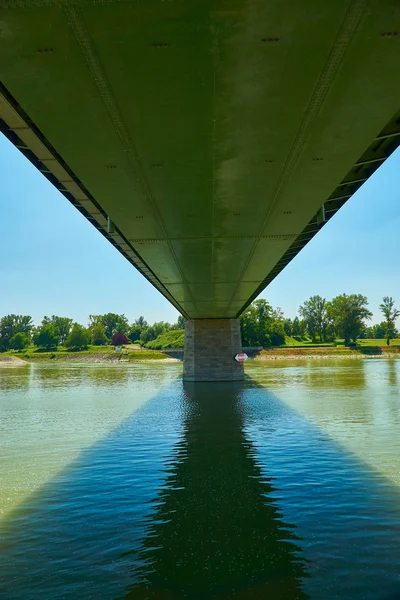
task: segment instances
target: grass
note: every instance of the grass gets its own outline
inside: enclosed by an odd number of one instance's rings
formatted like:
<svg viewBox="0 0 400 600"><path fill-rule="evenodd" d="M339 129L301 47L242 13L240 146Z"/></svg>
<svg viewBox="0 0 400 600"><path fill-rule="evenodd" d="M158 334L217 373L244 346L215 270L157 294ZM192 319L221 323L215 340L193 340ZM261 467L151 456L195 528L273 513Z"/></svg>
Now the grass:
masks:
<svg viewBox="0 0 400 600"><path fill-rule="evenodd" d="M386 339L359 339L358 341L357 339L357 344L361 346L387 346L386 341ZM391 341L391 346L400 346L400 339L394 339L392 340Z"/></svg>
<svg viewBox="0 0 400 600"><path fill-rule="evenodd" d="M286 345L262 350L259 354L270 355L302 355L306 354L325 355L335 355L339 356L363 354L370 355L393 354L400 354L400 339L392 340L391 345L387 347L385 339L368 339L358 340L356 348L348 348L344 346L344 340L339 339L332 343L312 343L311 340L298 341L290 337L286 337ZM30 361L74 361L78 362L81 358L83 362L93 360L108 360L112 361L118 357L113 346L106 346L89 346L86 350L78 351L70 351L62 346L48 350L42 349L32 346L21 351L10 350L1 354L5 356L15 356ZM121 360L130 362L150 360L160 360L168 358L166 354L159 350L143 349L129 347L124 349Z"/></svg>
<svg viewBox="0 0 400 600"><path fill-rule="evenodd" d="M146 344L146 348L157 350L168 349L172 348L176 349L180 349L184 347L184 330L171 330L159 336L154 340Z"/></svg>
<svg viewBox="0 0 400 600"><path fill-rule="evenodd" d="M315 346L305 346L291 347L284 346L271 348L262 350L259 354L262 356L304 356L308 355L313 356L325 356L374 355L391 355L400 354L400 346L378 346L376 345L372 346L364 345L353 348L345 347L344 345L330 346Z"/></svg>
<svg viewBox="0 0 400 600"><path fill-rule="evenodd" d="M288 347L333 347L335 343L331 342L313 342L309 339L303 340L304 341L299 341L292 337L286 336L285 337L285 346Z"/></svg>
<svg viewBox="0 0 400 600"><path fill-rule="evenodd" d="M335 342L313 342L309 339L298 341L292 337L286 336L285 341L285 347L291 347L322 348L326 348L340 346L344 346L344 339L336 339ZM357 346L380 347L387 346L386 339L357 339ZM391 340L391 346L400 346L400 339Z"/></svg>
<svg viewBox="0 0 400 600"><path fill-rule="evenodd" d="M79 361L80 358L94 358L102 359L107 358L112 359L117 357L113 346L89 346L87 349L79 351L70 351L66 348L61 346L56 348L47 350L39 348L33 346L20 351L10 350L2 354L6 356L8 355L18 357L22 359L34 361L41 360L72 360ZM146 360L159 360L168 358L164 353L157 351L145 349L125 349L120 359L129 361Z"/></svg>

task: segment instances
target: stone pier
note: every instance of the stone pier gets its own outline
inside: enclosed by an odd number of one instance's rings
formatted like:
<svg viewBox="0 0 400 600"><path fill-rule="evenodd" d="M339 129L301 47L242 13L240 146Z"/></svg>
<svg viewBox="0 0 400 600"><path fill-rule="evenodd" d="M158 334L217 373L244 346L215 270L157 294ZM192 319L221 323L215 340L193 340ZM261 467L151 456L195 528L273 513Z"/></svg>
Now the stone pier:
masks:
<svg viewBox="0 0 400 600"><path fill-rule="evenodd" d="M185 338L184 357L183 380L188 381L236 381L244 379L244 371L243 364L235 361L235 355L242 352L241 337L239 319L209 319L187 320L185 324Z"/></svg>

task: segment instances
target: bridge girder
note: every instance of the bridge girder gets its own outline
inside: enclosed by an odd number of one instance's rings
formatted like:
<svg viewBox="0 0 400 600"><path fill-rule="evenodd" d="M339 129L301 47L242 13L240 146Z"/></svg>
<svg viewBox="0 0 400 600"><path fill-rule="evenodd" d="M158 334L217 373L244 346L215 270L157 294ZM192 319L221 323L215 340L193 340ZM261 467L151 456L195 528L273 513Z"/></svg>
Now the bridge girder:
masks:
<svg viewBox="0 0 400 600"><path fill-rule="evenodd" d="M149 0L144 4L131 0L1 0L1 130L83 215L187 318L234 318L262 291L376 170L400 143L400 6L397 0L264 1L226 0L160 2Z"/></svg>

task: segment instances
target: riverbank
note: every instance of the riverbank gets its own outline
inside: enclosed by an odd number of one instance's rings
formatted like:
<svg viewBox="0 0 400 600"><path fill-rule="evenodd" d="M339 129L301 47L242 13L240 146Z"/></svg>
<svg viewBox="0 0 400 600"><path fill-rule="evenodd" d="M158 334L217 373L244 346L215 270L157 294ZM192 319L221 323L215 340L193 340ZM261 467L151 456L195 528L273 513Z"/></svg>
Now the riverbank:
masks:
<svg viewBox="0 0 400 600"><path fill-rule="evenodd" d="M19 366L23 365L28 363L26 361L18 357L12 356L1 356L0 354L0 367Z"/></svg>
<svg viewBox="0 0 400 600"><path fill-rule="evenodd" d="M358 358L400 358L400 346L359 346L355 348L350 348L343 346L338 346L334 347L300 347L292 348L282 347L278 348L264 349L253 354L252 358L259 361L267 360L292 359L318 359L341 358L349 358L353 359Z"/></svg>
<svg viewBox="0 0 400 600"><path fill-rule="evenodd" d="M169 356L164 352L142 349L124 349L122 353L116 353L113 347L109 346L105 347L92 347L87 350L71 352L61 349L54 351L43 351L36 349L28 350L20 352L9 352L0 356L1 364L13 364L14 359L20 363L33 362L69 362L101 364L124 363L147 362L177 362L179 359Z"/></svg>
<svg viewBox="0 0 400 600"><path fill-rule="evenodd" d="M143 362L180 362L183 358L183 349L170 349L161 351L128 347L123 349L121 354L115 352L114 347L107 346L103 347L92 347L86 350L72 352L61 349L54 351L44 351L32 348L19 352L8 352L0 355L0 365L26 364L28 362L68 362L102 364L130 363ZM279 360L346 358L354 359L359 358L400 358L400 346L359 346L355 348L348 348L343 346L329 347L324 346L318 347L285 347L262 349L253 348L245 349L250 359L256 361Z"/></svg>

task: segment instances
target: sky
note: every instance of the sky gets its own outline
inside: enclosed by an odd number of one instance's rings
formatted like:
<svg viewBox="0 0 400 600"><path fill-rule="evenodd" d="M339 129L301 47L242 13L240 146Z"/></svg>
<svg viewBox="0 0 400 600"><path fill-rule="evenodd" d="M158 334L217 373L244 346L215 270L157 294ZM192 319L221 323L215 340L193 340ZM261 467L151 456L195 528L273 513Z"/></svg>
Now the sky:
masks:
<svg viewBox="0 0 400 600"><path fill-rule="evenodd" d="M87 325L89 314L124 313L131 322L142 314L149 323L160 320L175 322L178 314L175 308L138 272L118 252L22 155L7 139L0 134L0 316L11 313L31 315L37 325L45 315L67 316ZM383 320L378 307L384 295L392 296L400 308L400 148L379 169L263 292L260 297L265 298L275 307L280 306L287 317L295 318L299 306L312 295L318 294L329 299L341 293L360 293L368 297L370 309L374 315L371 324ZM121 282L121 291L115 292L115 282Z"/></svg>

